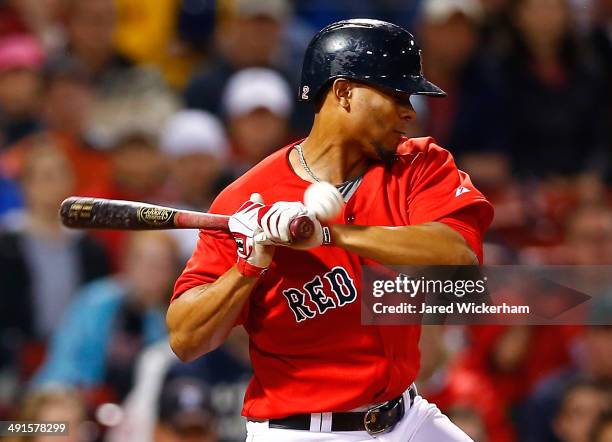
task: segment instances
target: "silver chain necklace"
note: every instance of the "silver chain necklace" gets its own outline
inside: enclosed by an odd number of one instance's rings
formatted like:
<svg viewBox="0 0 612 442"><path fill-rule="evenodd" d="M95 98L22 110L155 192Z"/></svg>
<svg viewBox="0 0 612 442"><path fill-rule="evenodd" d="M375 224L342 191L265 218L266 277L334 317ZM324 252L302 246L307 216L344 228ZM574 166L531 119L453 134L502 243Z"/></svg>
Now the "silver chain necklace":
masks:
<svg viewBox="0 0 612 442"><path fill-rule="evenodd" d="M295 147L298 153L300 162L303 168L310 176L313 179L317 182L321 182L321 180L315 175L307 164L301 147L298 143Z"/></svg>
<svg viewBox="0 0 612 442"><path fill-rule="evenodd" d="M307 164L305 159L301 145L298 144L294 146L298 153L300 163L303 168L308 174L311 178L317 182L321 182L321 180L315 175ZM334 187L341 189L341 193L343 190L342 189L348 185L349 187L353 187L352 184L358 184L362 181L363 175L361 175L353 179L348 180ZM356 189L356 187L353 188Z"/></svg>

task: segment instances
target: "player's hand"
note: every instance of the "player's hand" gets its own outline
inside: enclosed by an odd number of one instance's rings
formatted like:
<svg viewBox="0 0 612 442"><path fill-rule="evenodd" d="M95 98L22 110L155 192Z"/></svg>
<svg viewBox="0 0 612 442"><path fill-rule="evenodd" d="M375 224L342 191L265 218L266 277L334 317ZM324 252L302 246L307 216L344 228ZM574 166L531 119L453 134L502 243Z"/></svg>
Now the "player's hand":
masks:
<svg viewBox="0 0 612 442"><path fill-rule="evenodd" d="M265 243L267 238L260 226L259 221L260 217L259 212L264 207L263 200L259 194L254 193L249 200L242 205L235 214L230 217L228 225L237 246L238 263L237 264L238 269L244 276L259 276L271 263L274 252L274 246Z"/></svg>
<svg viewBox="0 0 612 442"><path fill-rule="evenodd" d="M266 207L259 212L259 223L263 231L267 238L267 244L286 246L299 249L307 249L322 245L323 241L323 227L313 212L308 210L301 202L289 202L281 201ZM302 216L308 216L312 221L314 225L314 233L309 239L302 241L296 242L292 240L290 225L293 219Z"/></svg>

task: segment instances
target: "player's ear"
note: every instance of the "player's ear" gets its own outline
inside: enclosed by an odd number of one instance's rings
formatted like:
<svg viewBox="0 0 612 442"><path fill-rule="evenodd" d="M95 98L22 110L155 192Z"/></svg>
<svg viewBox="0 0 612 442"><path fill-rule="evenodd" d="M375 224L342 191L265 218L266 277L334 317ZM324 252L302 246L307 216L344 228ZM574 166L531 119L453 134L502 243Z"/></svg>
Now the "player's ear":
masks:
<svg viewBox="0 0 612 442"><path fill-rule="evenodd" d="M353 82L343 78L339 78L333 81L332 90L333 94L338 104L347 111L350 110L350 100L352 96Z"/></svg>

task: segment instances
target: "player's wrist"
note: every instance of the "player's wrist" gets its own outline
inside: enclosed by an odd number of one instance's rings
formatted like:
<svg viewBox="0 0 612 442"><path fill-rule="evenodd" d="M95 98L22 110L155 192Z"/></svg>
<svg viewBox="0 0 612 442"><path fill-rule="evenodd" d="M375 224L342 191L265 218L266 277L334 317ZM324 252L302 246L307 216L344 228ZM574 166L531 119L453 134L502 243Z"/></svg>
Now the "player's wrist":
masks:
<svg viewBox="0 0 612 442"><path fill-rule="evenodd" d="M237 271L242 275L246 277L253 278L259 278L268 270L268 266L262 267L250 263L246 260L240 258L236 264Z"/></svg>
<svg viewBox="0 0 612 442"><path fill-rule="evenodd" d="M343 248L348 245L348 239L350 239L350 232L347 232L347 226L349 229L354 226L349 226L341 224L336 224L330 227L330 235L331 241L330 245Z"/></svg>

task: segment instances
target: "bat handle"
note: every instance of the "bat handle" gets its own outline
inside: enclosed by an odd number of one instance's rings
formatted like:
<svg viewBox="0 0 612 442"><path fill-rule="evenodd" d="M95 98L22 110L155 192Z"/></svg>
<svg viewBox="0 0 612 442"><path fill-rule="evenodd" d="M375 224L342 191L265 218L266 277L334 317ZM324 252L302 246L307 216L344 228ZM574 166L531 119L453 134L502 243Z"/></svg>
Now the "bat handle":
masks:
<svg viewBox="0 0 612 442"><path fill-rule="evenodd" d="M314 233L314 223L308 216L304 215L296 218L291 221L290 226L290 230L293 240L297 242L306 240L310 238Z"/></svg>

